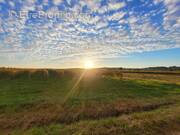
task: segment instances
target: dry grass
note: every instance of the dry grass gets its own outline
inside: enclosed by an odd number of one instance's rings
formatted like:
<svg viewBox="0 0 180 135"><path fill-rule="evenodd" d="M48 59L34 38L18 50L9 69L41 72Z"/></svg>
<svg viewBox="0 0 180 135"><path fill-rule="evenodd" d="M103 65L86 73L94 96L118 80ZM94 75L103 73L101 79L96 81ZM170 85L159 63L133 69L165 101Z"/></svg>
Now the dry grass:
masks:
<svg viewBox="0 0 180 135"><path fill-rule="evenodd" d="M164 82L169 83L179 83L180 81L180 75L176 75L172 74L169 75L165 74L153 74L137 73L123 73L123 77L126 79L142 80L152 80Z"/></svg>
<svg viewBox="0 0 180 135"><path fill-rule="evenodd" d="M115 102L106 104L100 103L91 103L83 104L73 107L57 105L49 104L35 105L27 108L21 111L16 112L12 114L8 114L6 113L0 114L0 129L3 130L17 128L21 128L25 129L29 128L33 126L43 126L53 122L54 123L65 123L67 124L76 122L81 120L94 119L99 119L111 117L116 117L123 114L127 114L136 112L147 111L153 110L163 106L168 106L173 104L173 102L151 103L143 103L132 101L125 101L127 102L121 101L117 101Z"/></svg>

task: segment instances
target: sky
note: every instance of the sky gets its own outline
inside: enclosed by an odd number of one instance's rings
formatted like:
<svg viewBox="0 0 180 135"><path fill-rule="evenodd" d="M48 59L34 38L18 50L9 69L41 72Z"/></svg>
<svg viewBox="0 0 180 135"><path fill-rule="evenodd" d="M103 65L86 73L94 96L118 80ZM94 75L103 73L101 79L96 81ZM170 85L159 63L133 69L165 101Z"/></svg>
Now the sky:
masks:
<svg viewBox="0 0 180 135"><path fill-rule="evenodd" d="M89 60L93 61L95 67L130 67L132 68L154 66L180 66L180 0L0 0L0 67L26 67L63 68L82 67L85 62Z"/></svg>

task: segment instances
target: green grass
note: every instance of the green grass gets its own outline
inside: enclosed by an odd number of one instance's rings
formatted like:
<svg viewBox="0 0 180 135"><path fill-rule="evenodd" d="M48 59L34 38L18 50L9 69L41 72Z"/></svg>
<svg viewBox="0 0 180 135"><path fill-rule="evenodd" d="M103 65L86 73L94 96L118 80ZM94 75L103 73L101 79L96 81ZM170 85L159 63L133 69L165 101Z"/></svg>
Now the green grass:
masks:
<svg viewBox="0 0 180 135"><path fill-rule="evenodd" d="M163 124L168 128L172 128L168 125L172 123L175 127L180 124L179 121L180 117L176 114L180 112L180 85L177 83L167 83L159 81L130 79L123 79L111 76L84 76L76 85L79 75L73 75L75 71L71 72L64 72L59 75L56 71L52 71L46 76L43 72L39 71L31 75L28 71L19 73L15 75L8 71L8 74L3 72L4 77L0 76L0 132L5 133L12 132L18 135L24 134L31 135L50 134L54 135L59 134L68 135L73 134L77 135L92 134L98 135L103 134L155 134L164 134L164 132L159 129Z"/></svg>
<svg viewBox="0 0 180 135"><path fill-rule="evenodd" d="M96 101L102 101L107 102L121 98L141 99L156 98L161 98L176 95L180 93L180 86L176 84L171 84L161 83L153 81L146 81L126 80L122 80L110 78L97 78L93 80L82 80L77 87L76 87L72 96L70 96L67 102L73 102ZM46 102L54 102L61 103L64 97L70 92L72 88L75 83L75 79L67 78L63 78L59 79L55 79L37 80L26 79L4 80L0 80L0 87L1 85L0 91L1 95L0 96L0 106L8 106L29 104L43 101Z"/></svg>

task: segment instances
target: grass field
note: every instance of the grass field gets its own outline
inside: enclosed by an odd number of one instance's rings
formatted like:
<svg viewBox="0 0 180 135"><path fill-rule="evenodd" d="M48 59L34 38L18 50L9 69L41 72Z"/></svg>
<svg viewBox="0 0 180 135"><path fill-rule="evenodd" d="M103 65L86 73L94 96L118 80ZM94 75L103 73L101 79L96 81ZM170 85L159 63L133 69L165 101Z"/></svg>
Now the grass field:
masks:
<svg viewBox="0 0 180 135"><path fill-rule="evenodd" d="M116 69L112 70L108 69L84 70L79 69L63 70L59 70L11 69L0 69L0 135L12 134L13 135L121 135L156 135L154 134L180 135L180 72L164 72L156 71L146 72L142 71L134 72L124 71Z"/></svg>

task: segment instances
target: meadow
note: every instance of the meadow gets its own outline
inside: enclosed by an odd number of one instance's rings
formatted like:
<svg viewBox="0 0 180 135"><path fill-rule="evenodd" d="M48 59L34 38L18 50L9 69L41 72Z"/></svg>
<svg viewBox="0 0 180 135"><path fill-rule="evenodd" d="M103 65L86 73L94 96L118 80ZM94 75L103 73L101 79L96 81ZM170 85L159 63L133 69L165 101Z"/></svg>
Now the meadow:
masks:
<svg viewBox="0 0 180 135"><path fill-rule="evenodd" d="M16 69L0 68L0 135L75 135L156 135L176 135L180 134L180 71L134 70L112 69L101 68L103 69L92 69L90 70L78 69Z"/></svg>

